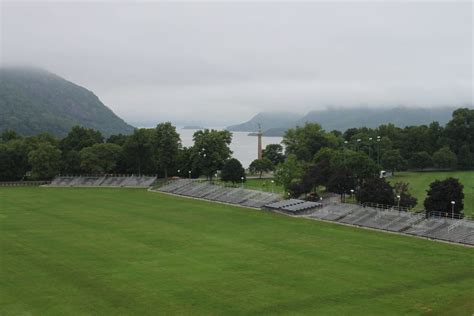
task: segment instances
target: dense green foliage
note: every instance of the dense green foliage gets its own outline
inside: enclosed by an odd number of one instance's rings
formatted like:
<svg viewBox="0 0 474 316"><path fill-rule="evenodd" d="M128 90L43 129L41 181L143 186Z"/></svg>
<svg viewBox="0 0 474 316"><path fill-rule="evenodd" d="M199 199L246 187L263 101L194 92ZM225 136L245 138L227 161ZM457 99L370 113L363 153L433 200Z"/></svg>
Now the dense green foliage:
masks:
<svg viewBox="0 0 474 316"><path fill-rule="evenodd" d="M94 189L0 188L1 203L0 214L0 315L148 315L152 314L175 315L258 315L281 314L320 315L470 315L474 309L472 262L474 251L470 248L322 222L283 216L277 214L171 196L134 189Z"/></svg>
<svg viewBox="0 0 474 316"><path fill-rule="evenodd" d="M365 180L356 192L356 197L359 203L363 203L367 202L376 203L387 205L396 205L395 196L393 187L383 178L370 178Z"/></svg>
<svg viewBox="0 0 474 316"><path fill-rule="evenodd" d="M83 148L80 152L81 170L87 174L103 174L112 173L116 170L117 164L120 160L122 155L122 149L119 145L108 143L98 143L100 144L95 144L90 147Z"/></svg>
<svg viewBox="0 0 474 316"><path fill-rule="evenodd" d="M233 158L231 158L226 161L223 166L221 173L221 180L225 182L240 183L244 183L246 179L245 170L242 166L242 165L237 159Z"/></svg>
<svg viewBox="0 0 474 316"><path fill-rule="evenodd" d="M261 159L256 159L252 161L249 167L249 172L252 174L259 174L260 179L261 178L263 173L272 171L274 169L274 165L271 160L267 158L263 158Z"/></svg>
<svg viewBox="0 0 474 316"><path fill-rule="evenodd" d="M463 204L464 195L463 190L464 186L460 183L458 179L452 178L448 178L444 180L436 180L430 184L430 188L427 192L427 197L424 202L424 207L427 212L451 212L455 214L462 214L464 209L464 202Z"/></svg>
<svg viewBox="0 0 474 316"><path fill-rule="evenodd" d="M280 163L284 162L285 158L285 156L283 150L283 146L279 144L268 144L265 148L262 153L262 157L270 160L274 166L278 165Z"/></svg>
<svg viewBox="0 0 474 316"><path fill-rule="evenodd" d="M194 170L198 170L204 175L210 179L215 175L217 171L222 169L225 163L231 156L232 152L229 146L232 140L232 134L228 131L221 131L205 129L195 132L193 136L194 144L191 154L192 165Z"/></svg>
<svg viewBox="0 0 474 316"><path fill-rule="evenodd" d="M359 201L387 204L400 203L401 206L412 207L417 203L417 199L408 192L408 186L400 184L394 188L388 183L379 183L379 171L385 169L394 175L397 170L434 168L443 169L469 169L474 165L469 159L473 157L474 147L471 134L474 133L474 110L460 108L453 112L452 120L443 128L436 121L427 126L411 126L401 129L392 124L382 125L375 129L367 128L351 128L342 133L336 131L326 132L317 123L307 123L303 126L290 129L285 133L282 143L286 146L286 155L294 157L290 163L284 162L277 167L276 180L293 196L315 192L319 186L324 186L327 191L341 194L342 199L350 192L356 192ZM289 173L289 165L298 167L299 172ZM395 198L400 194L400 200Z"/></svg>
<svg viewBox="0 0 474 316"><path fill-rule="evenodd" d="M179 135L174 126L168 122L159 124L153 129L136 129L132 135L125 135L121 134L112 136L105 142L102 134L98 131L77 126L73 127L65 138L58 140L51 135L46 133L30 137L22 137L12 131L8 130L0 135L0 181L10 181L28 178L29 179L47 180L58 174L148 174L188 176L191 170L193 177L198 177L203 174L210 177L223 167L225 162L230 158L231 152L229 146L232 137L230 132L210 130L195 132L195 145L188 148L182 148Z"/></svg>
<svg viewBox="0 0 474 316"><path fill-rule="evenodd" d="M5 130L10 129L26 136L47 132L59 137L64 137L74 125L78 125L99 130L105 136L122 133L128 134L133 131L133 127L129 125L117 116L108 108L90 91L53 74L43 70L32 68L0 68L0 133Z"/></svg>
<svg viewBox="0 0 474 316"><path fill-rule="evenodd" d="M178 156L179 150L181 146L181 142L179 134L176 132L176 128L169 122L159 124L156 128L154 141L156 145L156 150L157 160L162 170L164 170L164 175L166 179L168 176L168 169L173 166Z"/></svg>

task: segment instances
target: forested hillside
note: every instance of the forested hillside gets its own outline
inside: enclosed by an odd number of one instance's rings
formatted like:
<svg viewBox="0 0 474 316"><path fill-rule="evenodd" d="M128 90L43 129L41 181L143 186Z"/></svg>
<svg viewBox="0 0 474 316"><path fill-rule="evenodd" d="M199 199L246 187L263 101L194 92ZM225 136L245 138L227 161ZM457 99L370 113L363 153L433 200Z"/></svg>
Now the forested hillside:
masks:
<svg viewBox="0 0 474 316"><path fill-rule="evenodd" d="M117 116L108 108L90 91L47 71L34 68L0 68L0 131L10 129L26 136L33 135L43 132L48 132L56 136L64 137L74 125L78 125L99 130L105 135L109 135L122 133L127 134L133 132L133 128Z"/></svg>

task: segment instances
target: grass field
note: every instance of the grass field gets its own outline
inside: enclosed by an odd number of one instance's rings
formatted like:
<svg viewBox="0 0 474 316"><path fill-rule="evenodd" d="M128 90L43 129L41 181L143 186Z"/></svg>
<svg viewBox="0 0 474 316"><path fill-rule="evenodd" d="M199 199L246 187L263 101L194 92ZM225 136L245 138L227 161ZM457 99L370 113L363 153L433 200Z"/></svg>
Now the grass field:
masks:
<svg viewBox="0 0 474 316"><path fill-rule="evenodd" d="M397 172L394 177L390 178L390 183L401 182L406 182L410 183L410 191L418 200L417 208L423 209L423 202L426 197L426 192L429 188L429 184L436 180L443 180L449 177L458 178L464 186L464 204L465 208L464 213L467 215L474 215L474 171L455 171L451 172Z"/></svg>
<svg viewBox="0 0 474 316"><path fill-rule="evenodd" d="M266 179L250 178L244 183L244 187L248 189L252 189L270 192L279 193L284 193L284 190L282 186L275 183L272 184L272 179Z"/></svg>
<svg viewBox="0 0 474 316"><path fill-rule="evenodd" d="M148 192L140 189L0 188L0 315L154 315L158 314L215 315L255 314L362 315L471 315L474 311L474 249L409 237L284 216L265 212Z"/></svg>

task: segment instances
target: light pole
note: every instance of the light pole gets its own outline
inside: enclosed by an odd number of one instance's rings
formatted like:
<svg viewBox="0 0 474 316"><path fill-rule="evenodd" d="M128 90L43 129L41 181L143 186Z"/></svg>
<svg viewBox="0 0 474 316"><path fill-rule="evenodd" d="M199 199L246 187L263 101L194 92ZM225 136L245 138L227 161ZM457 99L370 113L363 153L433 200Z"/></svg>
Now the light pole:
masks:
<svg viewBox="0 0 474 316"><path fill-rule="evenodd" d="M357 152L359 148L359 144L361 141L360 137L358 140L357 138L357 143L356 150Z"/></svg>
<svg viewBox="0 0 474 316"><path fill-rule="evenodd" d="M346 163L346 152L345 154L347 143L348 145L348 141L344 141L343 146L343 157L344 167Z"/></svg>
<svg viewBox="0 0 474 316"><path fill-rule="evenodd" d="M244 187L244 178L242 175L241 179L241 183L243 189Z"/></svg>
<svg viewBox="0 0 474 316"><path fill-rule="evenodd" d="M369 137L368 141L369 139L369 158L371 159L372 144L372 137Z"/></svg>
<svg viewBox="0 0 474 316"><path fill-rule="evenodd" d="M178 173L178 177L180 177L180 171L182 170L178 169L177 172Z"/></svg>
<svg viewBox="0 0 474 316"><path fill-rule="evenodd" d="M274 180L271 180L272 188L272 195L274 192Z"/></svg>
<svg viewBox="0 0 474 316"><path fill-rule="evenodd" d="M455 201L451 201L452 209L452 220L454 217L454 213Z"/></svg>
<svg viewBox="0 0 474 316"><path fill-rule="evenodd" d="M188 171L189 177L190 180L191 178L191 170Z"/></svg>
<svg viewBox="0 0 474 316"><path fill-rule="evenodd" d="M380 148L381 136L377 136L377 164L380 165Z"/></svg>
<svg viewBox="0 0 474 316"><path fill-rule="evenodd" d="M397 199L398 203L397 207L399 212L400 212L400 202L401 196L399 195L397 195Z"/></svg>
<svg viewBox="0 0 474 316"><path fill-rule="evenodd" d="M351 200L351 202L353 197L354 191L354 189L351 189L350 191L351 193L351 197L350 195Z"/></svg>

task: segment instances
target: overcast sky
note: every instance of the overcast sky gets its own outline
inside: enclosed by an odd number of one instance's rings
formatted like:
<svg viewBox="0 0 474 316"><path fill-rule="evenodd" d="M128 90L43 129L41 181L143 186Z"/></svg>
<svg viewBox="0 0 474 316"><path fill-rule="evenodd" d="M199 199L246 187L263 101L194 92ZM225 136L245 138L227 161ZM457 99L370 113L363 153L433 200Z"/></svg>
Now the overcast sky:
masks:
<svg viewBox="0 0 474 316"><path fill-rule="evenodd" d="M260 111L289 111L301 113L331 105L342 106L366 105L375 106L429 106L473 104L473 2L321 2L305 3L283 2L208 3L124 2L118 4L103 2L70 3L60 2L2 2L1 7L1 64L28 64L44 68L91 90L116 113L127 121L136 125L152 125L158 121L191 122L221 126L246 120Z"/></svg>

